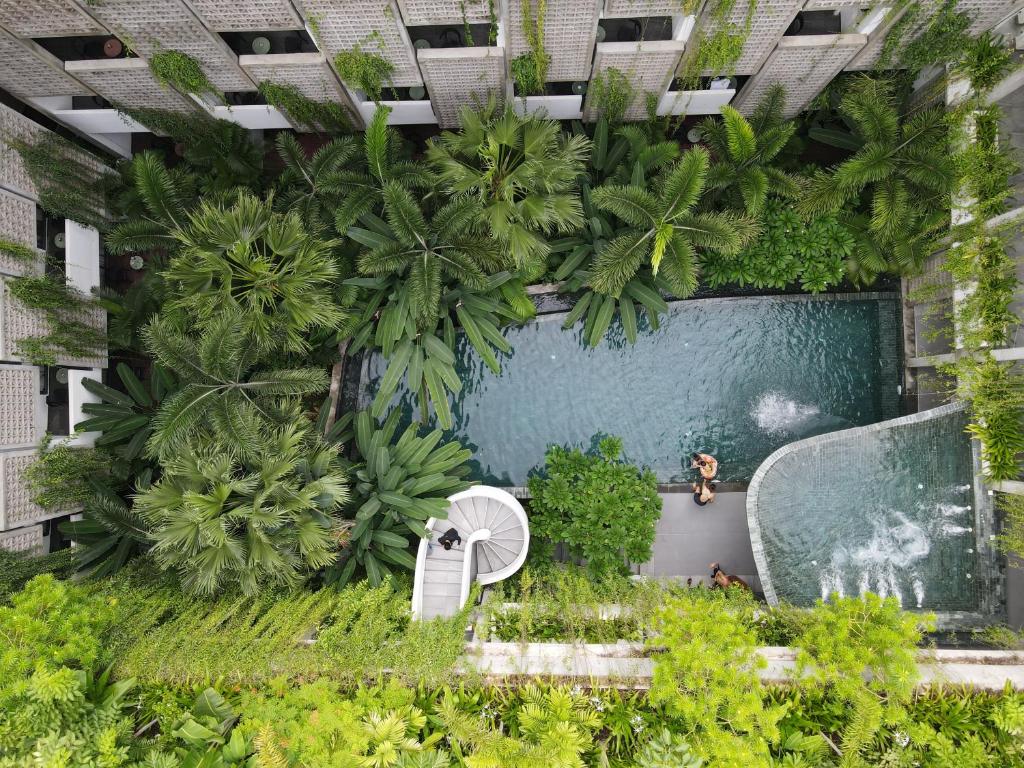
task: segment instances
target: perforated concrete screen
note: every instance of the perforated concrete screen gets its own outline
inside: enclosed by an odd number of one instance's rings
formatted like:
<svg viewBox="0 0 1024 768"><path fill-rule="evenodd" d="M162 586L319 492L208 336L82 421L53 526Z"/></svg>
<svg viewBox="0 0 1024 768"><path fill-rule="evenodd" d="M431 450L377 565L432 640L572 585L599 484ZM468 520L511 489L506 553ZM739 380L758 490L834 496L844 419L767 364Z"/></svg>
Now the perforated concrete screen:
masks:
<svg viewBox="0 0 1024 768"><path fill-rule="evenodd" d="M734 70L735 74L747 75L755 73L774 48L792 21L803 6L805 0L759 0L750 21L750 29L747 35L742 54L736 63ZM729 24L735 25L741 35L745 27L749 4L741 1L736 3L724 23L717 22L706 13L698 22L698 28L703 30L704 37L710 37L719 29ZM710 76L723 73L708 71L703 74Z"/></svg>
<svg viewBox="0 0 1024 768"><path fill-rule="evenodd" d="M789 36L780 42L759 73L749 80L732 105L745 114L750 114L770 87L777 82L786 86L786 102L785 115L790 118L800 112L832 79L867 42L867 37L862 35Z"/></svg>
<svg viewBox="0 0 1024 768"><path fill-rule="evenodd" d="M24 166L18 153L4 142L0 142L0 186L35 199L36 189ZM0 136L21 139L30 140L44 130L34 122L4 105L0 103Z"/></svg>
<svg viewBox="0 0 1024 768"><path fill-rule="evenodd" d="M261 31L302 29L304 25L289 0L210 0L188 0L194 10L211 29L219 31Z"/></svg>
<svg viewBox="0 0 1024 768"><path fill-rule="evenodd" d="M65 65L68 72L86 84L110 102L138 108L151 108L183 112L193 112L199 107L192 99L157 81L150 70L148 64L141 59L114 59L104 60L69 62Z"/></svg>
<svg viewBox="0 0 1024 768"><path fill-rule="evenodd" d="M28 528L18 529L5 533L0 533L0 548L13 552L22 552L37 555L44 554L45 545L42 525L36 525Z"/></svg>
<svg viewBox="0 0 1024 768"><path fill-rule="evenodd" d="M545 49L551 54L551 62L547 74L548 82L584 81L590 78L593 51L595 46L599 7L597 0L547 0L544 27ZM523 16L519 2L511 0L506 11L509 57L514 58L530 50L523 28ZM532 6L535 16L537 1L532 0Z"/></svg>
<svg viewBox="0 0 1024 768"><path fill-rule="evenodd" d="M805 11L820 10L834 10L842 8L859 8L869 7L861 0L808 0L804 8Z"/></svg>
<svg viewBox="0 0 1024 768"><path fill-rule="evenodd" d="M0 88L24 99L36 97L57 96L91 95L90 90L65 73L61 62L36 46L30 41L21 41L0 31Z"/></svg>
<svg viewBox="0 0 1024 768"><path fill-rule="evenodd" d="M603 13L603 17L628 18L639 18L657 16L668 16L682 14L684 3L677 0L606 0Z"/></svg>
<svg viewBox="0 0 1024 768"><path fill-rule="evenodd" d="M973 22L968 30L971 35L977 35L989 28L995 23L1022 5L1018 0L1007 2L1003 0L962 0L957 5L957 10L965 13ZM906 10L890 13L884 24L872 36L869 42L846 67L847 70L870 70L875 66L879 59L885 44L885 38ZM920 35L932 14L926 10L920 14L919 19L913 23L903 37L904 44Z"/></svg>
<svg viewBox="0 0 1024 768"><path fill-rule="evenodd" d="M200 62L211 83L219 89L226 91L239 91L254 90L254 86L237 65L237 59L225 42L205 27L182 0L103 0L90 6L90 10L144 58L163 50L179 50Z"/></svg>
<svg viewBox="0 0 1024 768"><path fill-rule="evenodd" d="M503 48L473 48L429 49L419 51L419 62L439 125L443 128L456 128L459 124L459 112L462 107L486 102L491 93L501 101L505 91L505 69Z"/></svg>
<svg viewBox="0 0 1024 768"><path fill-rule="evenodd" d="M406 26L414 26L453 23L462 24L464 20L471 24L490 23L490 8L488 0L409 0L397 0ZM494 0L495 15L501 0ZM520 0L507 0L517 5Z"/></svg>
<svg viewBox="0 0 1024 768"><path fill-rule="evenodd" d="M48 335L50 328L47 318L42 310L27 307L11 295L9 288L0 277L0 359L7 361L18 361L22 359L18 352L19 342ZM61 353L56 356L57 364L78 367L100 368L106 365L106 353L92 357L75 357ZM79 312L74 318L98 330L106 331L106 312L98 307L90 307Z"/></svg>
<svg viewBox="0 0 1024 768"><path fill-rule="evenodd" d="M422 85L422 79L414 55L414 51L394 0L296 0L304 17L308 20L321 50L332 60L339 52L353 49L357 45L365 52L382 56L393 63L392 85L399 87Z"/></svg>
<svg viewBox="0 0 1024 768"><path fill-rule="evenodd" d="M106 32L103 26L90 16L72 0L0 0L0 25L17 36L28 38L85 35L100 35Z"/></svg>
<svg viewBox="0 0 1024 768"><path fill-rule="evenodd" d="M598 45L594 63L594 76L609 69L614 68L625 74L633 85L635 98L625 115L626 119L644 119L647 115L645 97L648 92L660 97L665 91L677 66L684 44L676 41L652 41L640 43L602 43ZM595 119L588 102L584 115L587 120Z"/></svg>
<svg viewBox="0 0 1024 768"><path fill-rule="evenodd" d="M36 445L42 437L44 426L40 404L40 369L36 367L5 364L0 364L0 448L28 447Z"/></svg>
<svg viewBox="0 0 1024 768"><path fill-rule="evenodd" d="M0 239L7 240L32 249L36 249L36 206L33 201L0 188ZM41 256L34 262L26 262L0 251L0 274L21 275L37 272L42 260Z"/></svg>
<svg viewBox="0 0 1024 768"><path fill-rule="evenodd" d="M324 56L317 53L300 53L279 55L251 56L243 56L238 59L242 67L257 84L263 81L269 81L276 84L293 86L305 96L316 101L337 103L342 105L351 120L358 122L357 114L334 73L328 65Z"/></svg>
<svg viewBox="0 0 1024 768"><path fill-rule="evenodd" d="M29 487L24 476L24 472L30 464L38 458L38 451L34 449L29 451L0 452L0 530L8 531L26 526L69 513L72 509L68 507L47 509L33 502L33 492Z"/></svg>

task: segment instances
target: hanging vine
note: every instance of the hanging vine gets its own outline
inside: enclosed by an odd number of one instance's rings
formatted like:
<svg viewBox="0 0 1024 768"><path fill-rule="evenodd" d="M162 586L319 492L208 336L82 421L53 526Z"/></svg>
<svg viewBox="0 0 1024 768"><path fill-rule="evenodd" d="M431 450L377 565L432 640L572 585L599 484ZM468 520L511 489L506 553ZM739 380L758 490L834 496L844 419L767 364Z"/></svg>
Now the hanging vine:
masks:
<svg viewBox="0 0 1024 768"><path fill-rule="evenodd" d="M547 78L547 74L551 59L545 48L545 41L544 25L546 13L546 0L520 0L521 19L522 29L530 50L514 58L509 65L520 96L529 96L543 94Z"/></svg>
<svg viewBox="0 0 1024 768"><path fill-rule="evenodd" d="M685 60L683 70L678 74L685 91L698 88L701 77L707 72L717 75L733 76L736 65L741 57L750 32L757 0L747 0L747 8L741 25L731 21L738 0L711 0L703 15L704 23L697 25L688 47L696 51ZM709 35L707 29L713 30Z"/></svg>

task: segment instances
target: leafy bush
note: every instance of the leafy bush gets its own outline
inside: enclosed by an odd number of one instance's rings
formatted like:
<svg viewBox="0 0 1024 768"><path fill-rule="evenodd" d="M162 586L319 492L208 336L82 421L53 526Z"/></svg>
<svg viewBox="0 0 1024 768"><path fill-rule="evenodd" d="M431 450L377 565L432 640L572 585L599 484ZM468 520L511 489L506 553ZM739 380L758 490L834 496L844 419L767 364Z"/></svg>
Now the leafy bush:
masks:
<svg viewBox="0 0 1024 768"><path fill-rule="evenodd" d="M383 424L378 424L366 410L356 415L354 442L362 461L353 469L357 505L350 533L351 543L346 553L344 565L327 577L346 584L358 567L362 567L375 587L396 567L415 570L415 557L409 553L410 534L423 539L429 535L426 525L428 518L447 518L448 495L465 489L470 484L462 479L469 473L465 463L472 453L454 441L441 444L442 430L435 430L423 437L418 436L419 426L415 423L408 426L396 443L392 443L400 413L395 409Z"/></svg>
<svg viewBox="0 0 1024 768"><path fill-rule="evenodd" d="M703 275L710 286L733 285L781 289L799 284L804 291L821 292L839 283L845 275L845 260L854 250L854 237L834 216L828 215L805 219L796 213L791 205L777 199L769 199L762 214L763 231L752 243L732 257L707 252L702 259Z"/></svg>
<svg viewBox="0 0 1024 768"><path fill-rule="evenodd" d="M150 527L154 556L163 569L175 569L187 591L208 595L235 586L248 595L269 584L296 586L308 575L333 563L345 538L335 512L349 499L345 472L338 463L337 450L312 439L307 431L297 424L268 434L265 447L242 457L230 447L210 440L200 441L188 451L165 461L162 479L136 496L137 509Z"/></svg>
<svg viewBox="0 0 1024 768"><path fill-rule="evenodd" d="M90 669L105 655L101 635L113 619L111 608L105 600L91 595L81 588L56 579L49 573L32 578L23 590L13 595L9 606L0 606L0 635L5 639L0 651L0 691L26 677L34 670L54 671L63 666L70 666L79 669Z"/></svg>
<svg viewBox="0 0 1024 768"><path fill-rule="evenodd" d="M550 559L553 545L564 541L573 557L585 559L588 572L596 578L625 571L627 562L645 562L650 559L656 524L661 515L661 500L657 493L657 480L652 472L621 461L622 443L618 438L607 437L600 440L597 455L586 455L579 449L552 447L546 455L545 476L530 477L529 484L532 500L530 504L531 556L536 562Z"/></svg>
<svg viewBox="0 0 1024 768"><path fill-rule="evenodd" d="M1005 44L1001 37L997 37L990 31L986 31L959 53L959 58L954 65L954 70L968 77L972 88L979 93L986 93L1001 81L1015 66L1013 48Z"/></svg>
<svg viewBox="0 0 1024 768"><path fill-rule="evenodd" d="M651 641L656 647L650 695L652 701L683 720L692 745L699 755L722 765L761 765L767 763L769 743L778 741L778 723L785 709L766 703L758 672L766 663L755 651L755 635L731 606L726 592L694 589L666 602L656 622L657 638Z"/></svg>

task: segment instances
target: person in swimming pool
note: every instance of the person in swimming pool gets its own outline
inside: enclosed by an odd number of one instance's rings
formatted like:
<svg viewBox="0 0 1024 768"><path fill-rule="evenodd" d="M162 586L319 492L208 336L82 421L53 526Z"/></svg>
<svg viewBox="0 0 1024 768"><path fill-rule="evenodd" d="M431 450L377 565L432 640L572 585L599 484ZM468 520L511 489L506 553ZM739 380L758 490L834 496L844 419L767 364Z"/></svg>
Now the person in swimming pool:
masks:
<svg viewBox="0 0 1024 768"><path fill-rule="evenodd" d="M694 501L697 505L702 507L714 501L715 496L716 484L701 478L700 482L692 483Z"/></svg>
<svg viewBox="0 0 1024 768"><path fill-rule="evenodd" d="M693 453L691 459L691 468L698 469L702 478L709 481L714 479L717 475L718 471L718 463L716 459L709 454L703 453Z"/></svg>

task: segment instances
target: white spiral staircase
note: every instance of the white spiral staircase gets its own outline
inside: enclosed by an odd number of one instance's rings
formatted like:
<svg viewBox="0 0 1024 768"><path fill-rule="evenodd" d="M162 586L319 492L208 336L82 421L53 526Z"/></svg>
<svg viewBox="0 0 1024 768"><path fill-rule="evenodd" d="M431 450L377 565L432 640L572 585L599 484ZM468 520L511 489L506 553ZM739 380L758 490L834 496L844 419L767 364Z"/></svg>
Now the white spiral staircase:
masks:
<svg viewBox="0 0 1024 768"><path fill-rule="evenodd" d="M430 518L426 525L432 536L420 541L413 587L412 612L414 620L452 616L464 606L474 580L482 584L490 584L506 578L516 572L525 561L529 543L529 529L525 511L517 499L507 492L490 486L476 486L451 496L447 519ZM446 551L437 541L449 528L455 528L461 536L462 542Z"/></svg>

